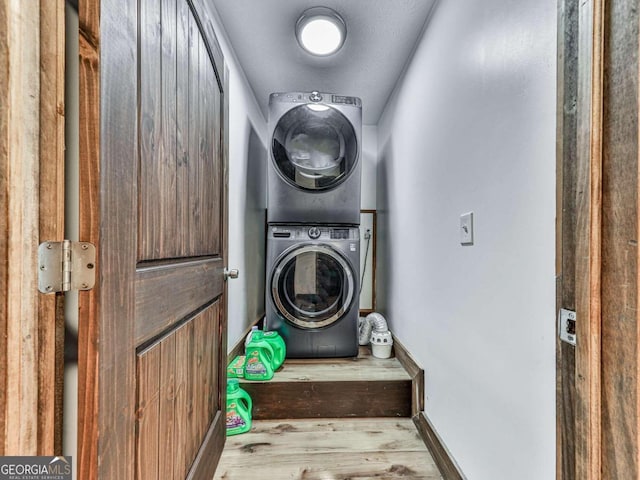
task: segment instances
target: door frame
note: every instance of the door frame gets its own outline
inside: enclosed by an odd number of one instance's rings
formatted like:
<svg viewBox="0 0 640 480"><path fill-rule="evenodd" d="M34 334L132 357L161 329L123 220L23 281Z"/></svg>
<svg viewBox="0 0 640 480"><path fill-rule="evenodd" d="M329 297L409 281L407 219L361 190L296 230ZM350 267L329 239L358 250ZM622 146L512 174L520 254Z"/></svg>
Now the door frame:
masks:
<svg viewBox="0 0 640 480"><path fill-rule="evenodd" d="M601 292L602 138L603 26L602 21L604 0L591 0L584 2L559 0L558 7L557 175L556 277L557 281L556 312L563 308L576 311L576 347L571 346L559 340L559 331L556 336L557 374L557 398L556 478L569 480L574 478L595 480L600 478L601 444Z"/></svg>
<svg viewBox="0 0 640 480"><path fill-rule="evenodd" d="M562 0L558 3L557 199L557 307L576 311L576 348L557 341L557 479L590 479L637 478L640 474L638 426L640 422L640 338L638 304L640 292L638 241L640 235L639 176L640 135L638 130L640 81L638 24L640 19L634 0L589 0L582 2Z"/></svg>
<svg viewBox="0 0 640 480"><path fill-rule="evenodd" d="M46 295L38 293L37 245L44 241L61 241L64 237L64 130L65 0L49 0L36 3L0 1L0 93L0 206L0 256L2 267L0 278L0 401L0 455L62 455L62 411L64 340L63 297L61 293Z"/></svg>

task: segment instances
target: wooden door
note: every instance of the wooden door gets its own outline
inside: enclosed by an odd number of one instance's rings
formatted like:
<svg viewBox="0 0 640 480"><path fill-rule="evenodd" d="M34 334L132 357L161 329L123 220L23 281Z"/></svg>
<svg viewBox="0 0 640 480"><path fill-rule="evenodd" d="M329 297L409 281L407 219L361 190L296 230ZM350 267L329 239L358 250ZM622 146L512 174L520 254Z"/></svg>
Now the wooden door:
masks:
<svg viewBox="0 0 640 480"><path fill-rule="evenodd" d="M201 2L184 0L94 0L80 2L81 238L97 244L97 286L80 300L79 376L80 404L78 479L154 479L211 478L225 441L226 306L223 273L226 261L227 95L222 55Z"/></svg>

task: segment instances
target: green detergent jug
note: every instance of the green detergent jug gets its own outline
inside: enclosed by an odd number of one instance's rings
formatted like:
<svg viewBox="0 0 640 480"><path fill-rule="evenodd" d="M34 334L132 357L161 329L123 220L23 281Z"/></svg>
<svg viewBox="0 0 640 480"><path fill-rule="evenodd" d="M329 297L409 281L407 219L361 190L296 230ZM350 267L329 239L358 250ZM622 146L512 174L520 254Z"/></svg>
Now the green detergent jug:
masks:
<svg viewBox="0 0 640 480"><path fill-rule="evenodd" d="M227 378L244 378L244 365L246 360L244 355L239 355L234 358L232 362L228 365L227 370Z"/></svg>
<svg viewBox="0 0 640 480"><path fill-rule="evenodd" d="M275 331L262 331L259 330L252 332L252 338L259 340L263 340L269 343L272 348L274 353L273 364L272 366L274 371L278 369L283 363L286 353L286 346L282 337Z"/></svg>
<svg viewBox="0 0 640 480"><path fill-rule="evenodd" d="M244 377L248 380L269 380L273 378L274 372L273 364L274 360L274 351L270 344L265 339L256 339L256 332L254 332L250 342L246 347L245 354L246 358L244 368Z"/></svg>
<svg viewBox="0 0 640 480"><path fill-rule="evenodd" d="M229 379L227 382L226 420L226 435L229 436L244 433L251 429L251 422L252 400L248 393L240 387L238 379Z"/></svg>

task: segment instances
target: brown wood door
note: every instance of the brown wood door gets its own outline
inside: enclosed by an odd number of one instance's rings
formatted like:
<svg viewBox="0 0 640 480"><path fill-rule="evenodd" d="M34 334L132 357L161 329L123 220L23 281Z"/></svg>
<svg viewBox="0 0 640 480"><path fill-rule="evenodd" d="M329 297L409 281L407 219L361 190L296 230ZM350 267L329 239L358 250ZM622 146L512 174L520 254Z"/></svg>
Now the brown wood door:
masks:
<svg viewBox="0 0 640 480"><path fill-rule="evenodd" d="M78 479L156 479L211 478L225 441L225 417L226 309L225 300L227 147L225 70L222 55L200 2L187 0L95 0L80 2L81 238L97 244L97 286L80 299L80 348L79 361L80 407Z"/></svg>

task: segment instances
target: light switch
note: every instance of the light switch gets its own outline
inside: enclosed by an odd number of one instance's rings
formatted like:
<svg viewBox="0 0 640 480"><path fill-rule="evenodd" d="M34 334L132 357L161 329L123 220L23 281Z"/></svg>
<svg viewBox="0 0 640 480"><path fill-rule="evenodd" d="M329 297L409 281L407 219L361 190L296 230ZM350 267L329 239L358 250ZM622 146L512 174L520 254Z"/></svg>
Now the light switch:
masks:
<svg viewBox="0 0 640 480"><path fill-rule="evenodd" d="M474 241L473 230L473 212L468 212L460 216L460 241L461 245L473 245Z"/></svg>

